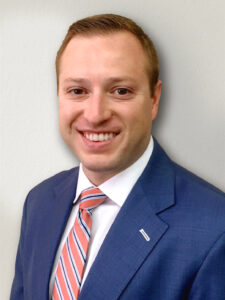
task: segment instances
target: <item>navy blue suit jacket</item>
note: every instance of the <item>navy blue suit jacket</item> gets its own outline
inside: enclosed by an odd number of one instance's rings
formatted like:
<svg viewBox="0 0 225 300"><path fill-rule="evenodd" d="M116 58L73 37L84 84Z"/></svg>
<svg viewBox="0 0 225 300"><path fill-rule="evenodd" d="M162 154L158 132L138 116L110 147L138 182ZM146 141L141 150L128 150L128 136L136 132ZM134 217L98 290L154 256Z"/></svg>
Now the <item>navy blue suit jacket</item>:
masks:
<svg viewBox="0 0 225 300"><path fill-rule="evenodd" d="M79 297L80 300L148 300L179 300L183 299L202 300L225 300L225 198L223 193L177 165L169 159L156 141L150 161L125 202L104 241L89 273ZM33 189L29 194L24 206L21 233L16 263L15 276L11 293L11 300L48 300L49 282L53 263L60 240L71 211L76 189L78 168L69 171L63 172L45 181ZM150 238L148 242L140 232L142 228Z"/></svg>

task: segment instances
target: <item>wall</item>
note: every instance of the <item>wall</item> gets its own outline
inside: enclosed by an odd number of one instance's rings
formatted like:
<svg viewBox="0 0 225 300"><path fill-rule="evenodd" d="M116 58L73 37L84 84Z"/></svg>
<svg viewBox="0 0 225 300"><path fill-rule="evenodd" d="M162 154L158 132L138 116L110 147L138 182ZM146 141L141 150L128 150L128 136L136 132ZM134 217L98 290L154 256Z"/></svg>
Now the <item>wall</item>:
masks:
<svg viewBox="0 0 225 300"><path fill-rule="evenodd" d="M77 19L93 14L107 12L118 13L133 18L150 34L158 50L161 63L161 78L163 82L163 91L159 116L154 125L154 134L173 159L225 191L225 141L224 137L225 125L225 62L224 58L225 48L225 23L224 18L225 2L221 0L212 1L208 0L191 1L179 0L164 1L134 0L94 1L82 0L46 1L20 0L0 1L0 99L1 103L0 124L1 151L0 156L0 192L0 222L1 252L0 259L1 267L0 282L1 299L8 299L14 268L14 262L18 240L23 202L29 189L44 179L61 170L73 167L77 161L63 143L59 135L57 126L57 102L54 63L55 55L69 25Z"/></svg>

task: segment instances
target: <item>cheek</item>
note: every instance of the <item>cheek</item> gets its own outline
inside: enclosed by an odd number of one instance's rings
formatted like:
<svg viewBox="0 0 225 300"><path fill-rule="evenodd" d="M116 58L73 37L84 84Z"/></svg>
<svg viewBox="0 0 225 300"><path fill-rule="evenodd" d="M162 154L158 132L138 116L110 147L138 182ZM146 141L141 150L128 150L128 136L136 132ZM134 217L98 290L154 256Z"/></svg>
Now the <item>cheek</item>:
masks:
<svg viewBox="0 0 225 300"><path fill-rule="evenodd" d="M59 123L63 126L71 124L76 117L77 113L75 107L71 105L63 103L59 103Z"/></svg>
<svg viewBox="0 0 225 300"><path fill-rule="evenodd" d="M124 113L124 119L128 121L129 119L129 122L130 126L134 127L138 127L149 126L147 125L151 124L151 106L150 104L146 104L144 105L140 103L140 105L137 105L130 110Z"/></svg>
<svg viewBox="0 0 225 300"><path fill-rule="evenodd" d="M151 119L151 114L148 110L139 112L135 115L133 116L132 123L131 123L133 135L137 136L137 138L142 140L143 139L151 133L152 122Z"/></svg>

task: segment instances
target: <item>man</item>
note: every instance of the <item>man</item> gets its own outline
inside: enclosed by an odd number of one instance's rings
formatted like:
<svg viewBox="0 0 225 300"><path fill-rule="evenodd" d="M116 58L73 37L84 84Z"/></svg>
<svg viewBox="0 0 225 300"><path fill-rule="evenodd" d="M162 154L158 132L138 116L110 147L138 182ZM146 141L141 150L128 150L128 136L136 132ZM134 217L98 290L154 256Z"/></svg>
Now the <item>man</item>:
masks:
<svg viewBox="0 0 225 300"><path fill-rule="evenodd" d="M84 299L90 300L113 299L151 299L160 300L196 299L225 300L225 207L224 194L171 161L151 134L152 122L157 116L161 90L157 54L151 41L138 25L129 19L115 15L100 15L81 20L71 25L56 58L56 66L58 87L60 131L63 138L81 162L80 167L58 174L35 187L29 194L25 203L20 240L16 264L16 271L11 294L11 300L30 299Z"/></svg>

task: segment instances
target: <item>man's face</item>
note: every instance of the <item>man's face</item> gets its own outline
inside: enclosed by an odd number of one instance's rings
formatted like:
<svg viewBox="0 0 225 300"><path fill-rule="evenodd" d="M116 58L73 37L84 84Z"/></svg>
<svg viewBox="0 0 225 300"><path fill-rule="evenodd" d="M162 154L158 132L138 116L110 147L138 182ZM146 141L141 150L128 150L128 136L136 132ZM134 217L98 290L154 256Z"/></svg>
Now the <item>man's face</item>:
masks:
<svg viewBox="0 0 225 300"><path fill-rule="evenodd" d="M147 58L139 41L130 32L119 32L114 34L85 37L86 36L76 36L68 44L61 58L60 65L58 94L59 98L59 118L60 130L62 137L78 158L82 162L84 171L92 183L98 185L134 163L144 152L150 140L152 121L157 115L161 86L161 82L157 82L155 93L151 97L147 67Z"/></svg>

